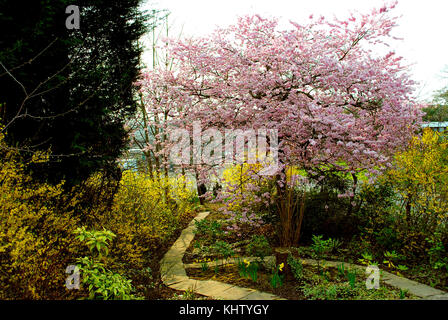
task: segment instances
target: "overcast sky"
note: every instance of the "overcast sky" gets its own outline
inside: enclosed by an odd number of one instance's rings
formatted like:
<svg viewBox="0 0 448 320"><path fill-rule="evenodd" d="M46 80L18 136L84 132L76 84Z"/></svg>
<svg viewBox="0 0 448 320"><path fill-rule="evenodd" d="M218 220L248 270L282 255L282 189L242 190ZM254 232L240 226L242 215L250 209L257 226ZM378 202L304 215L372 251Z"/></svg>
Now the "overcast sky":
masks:
<svg viewBox="0 0 448 320"><path fill-rule="evenodd" d="M168 9L171 13L169 17L170 35L178 35L181 29L184 36L198 36L210 33L218 26L224 26L235 23L238 16L249 14L259 14L265 17L275 17L280 18L282 23L286 23L290 20L300 23L307 21L310 14L323 15L330 18L334 15L340 18L344 18L352 11L368 12L372 7L380 7L384 4L384 0L158 0L149 0L144 9ZM443 73L448 67L448 42L447 38L448 26L448 0L399 0L397 7L391 12L395 16L402 16L399 20L399 25L392 34L405 40L391 42L392 49L405 58L408 63L413 63L412 71L413 79L421 83L418 90L419 96L423 99L429 99L434 91L448 85L448 73ZM144 60L149 60L147 53Z"/></svg>

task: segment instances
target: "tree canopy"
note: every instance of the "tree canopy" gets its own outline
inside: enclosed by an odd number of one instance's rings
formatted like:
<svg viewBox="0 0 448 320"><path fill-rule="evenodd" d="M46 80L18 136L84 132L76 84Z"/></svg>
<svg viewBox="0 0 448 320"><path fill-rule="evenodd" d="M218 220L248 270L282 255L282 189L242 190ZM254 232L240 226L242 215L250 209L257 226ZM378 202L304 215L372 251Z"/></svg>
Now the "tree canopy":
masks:
<svg viewBox="0 0 448 320"><path fill-rule="evenodd" d="M239 18L238 23L218 30L210 36L183 40L173 40L170 45L171 58L176 61L176 67L167 77L165 69L162 77L150 76L144 86L151 97L151 88L163 89L164 98L158 93L154 98L159 106L180 125L178 104L182 105L181 115L187 127L194 121L200 121L204 129L213 127L225 129L273 129L278 131L281 165L294 165L305 169L312 174L318 174L317 169L341 170L353 173L366 169L372 172L388 165L394 152L406 144L412 135L419 127L421 116L420 106L412 97L414 83L410 78L408 71L394 51L383 55L373 55L371 48L382 44L392 37L390 33L397 20L389 15L394 5L372 10L369 14L352 15L346 20L329 21L322 17L310 17L309 23L301 24L292 22L289 30L279 30L277 19L266 19L256 15ZM148 108L154 108L156 103L148 103ZM160 78L163 83L155 83Z"/></svg>

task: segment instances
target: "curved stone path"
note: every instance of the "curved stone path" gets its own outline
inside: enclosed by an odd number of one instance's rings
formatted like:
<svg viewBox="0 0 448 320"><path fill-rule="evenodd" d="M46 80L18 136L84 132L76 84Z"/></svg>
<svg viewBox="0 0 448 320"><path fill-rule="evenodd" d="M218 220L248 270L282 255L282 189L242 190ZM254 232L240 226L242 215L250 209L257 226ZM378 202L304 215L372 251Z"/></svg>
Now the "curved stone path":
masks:
<svg viewBox="0 0 448 320"><path fill-rule="evenodd" d="M233 300L285 300L273 294L258 291L253 289L245 288L212 280L197 280L191 279L187 276L184 265L182 261L184 254L194 237L195 221L199 221L208 216L209 212L202 212L191 221L187 228L183 230L180 236L160 262L160 268L161 278L165 285L171 288L184 291L193 289L196 293L216 299Z"/></svg>
<svg viewBox="0 0 448 320"><path fill-rule="evenodd" d="M180 236L160 262L160 266L161 278L164 284L171 288L184 291L193 289L196 293L216 299L233 300L286 300L275 295L248 288L244 288L237 286L212 280L195 280L188 277L184 267L199 267L200 263L184 265L182 261L185 252L194 238L195 221L200 221L208 216L210 212L201 212L191 221L187 228L183 230ZM448 293L406 278L401 277L382 270L380 281L396 288L406 290L410 293L423 299L440 300L448 300ZM325 265L329 266L336 267L343 263L346 267L365 271L365 267L344 262L330 261L324 261ZM316 265L318 261L311 259L301 259L303 264ZM253 258L247 257L248 260Z"/></svg>

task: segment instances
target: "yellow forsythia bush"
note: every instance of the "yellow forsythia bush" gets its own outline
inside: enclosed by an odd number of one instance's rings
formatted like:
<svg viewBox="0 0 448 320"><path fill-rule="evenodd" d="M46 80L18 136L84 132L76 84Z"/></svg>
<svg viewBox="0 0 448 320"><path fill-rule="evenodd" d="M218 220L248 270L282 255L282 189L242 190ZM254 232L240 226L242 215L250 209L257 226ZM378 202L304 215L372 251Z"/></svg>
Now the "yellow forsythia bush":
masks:
<svg viewBox="0 0 448 320"><path fill-rule="evenodd" d="M447 136L441 133L435 132L429 129L425 129L422 136L413 138L409 147L404 151L397 154L395 158L395 165L388 173L387 177L401 198L404 205L405 213L405 218L409 225L417 226L421 230L425 230L431 232L440 225L448 222L448 143Z"/></svg>
<svg viewBox="0 0 448 320"><path fill-rule="evenodd" d="M182 177L178 178L168 178L152 179L144 173L124 170L118 191L115 196L112 210L101 219L101 226L114 232L117 236L111 249L111 257L117 257L114 264L122 266L123 270L131 268L137 269L142 268L145 257L150 258L152 252L163 246L178 228L181 221L184 217L190 217L195 208L193 200L195 196L193 186Z"/></svg>
<svg viewBox="0 0 448 320"><path fill-rule="evenodd" d="M70 293L63 288L66 267L72 262L71 258L76 251L73 233L77 220L73 212L61 210L60 205L64 198L62 184L56 186L36 183L25 173L24 165L20 160L16 152L7 148L3 141L4 136L0 135L0 258L1 262L0 271L0 299L51 299L62 298ZM45 161L45 155L35 155L31 161Z"/></svg>
<svg viewBox="0 0 448 320"><path fill-rule="evenodd" d="M52 185L35 181L26 171L26 164L18 153L4 144L4 136L0 134L0 299L66 299L79 297L80 291L65 289L66 270L67 266L75 263L76 259L86 255L86 250L80 241L76 240L74 231L79 227L98 230L105 229L113 231L117 236L111 244L110 253L107 258L107 267L116 272L124 274L134 270L142 270L146 259L151 257L152 253L165 245L165 241L177 230L182 219L191 217L196 205L193 186L184 177L164 179L154 181L144 174L125 170L119 183L101 173L95 174L81 184L69 191L64 189L64 183ZM48 161L48 155L36 153L31 162Z"/></svg>

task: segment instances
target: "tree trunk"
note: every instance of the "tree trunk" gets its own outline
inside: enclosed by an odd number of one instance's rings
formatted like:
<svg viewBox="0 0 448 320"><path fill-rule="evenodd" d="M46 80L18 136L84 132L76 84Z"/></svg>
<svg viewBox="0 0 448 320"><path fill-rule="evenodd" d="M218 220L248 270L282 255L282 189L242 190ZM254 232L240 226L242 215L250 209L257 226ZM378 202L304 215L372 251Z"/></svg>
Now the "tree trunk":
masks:
<svg viewBox="0 0 448 320"><path fill-rule="evenodd" d="M282 271L279 271L280 276L282 274L285 276L284 281L287 281L294 280L294 277L291 269L287 262L287 259L290 253L290 252L289 248L280 247L274 249L274 255L275 255L277 267L283 263L283 267Z"/></svg>
<svg viewBox="0 0 448 320"><path fill-rule="evenodd" d="M199 181L199 177L197 171L195 173L196 179L197 191L200 203L202 206L204 203L204 198L202 197L207 191L206 185L204 183L200 183Z"/></svg>

